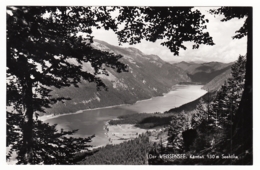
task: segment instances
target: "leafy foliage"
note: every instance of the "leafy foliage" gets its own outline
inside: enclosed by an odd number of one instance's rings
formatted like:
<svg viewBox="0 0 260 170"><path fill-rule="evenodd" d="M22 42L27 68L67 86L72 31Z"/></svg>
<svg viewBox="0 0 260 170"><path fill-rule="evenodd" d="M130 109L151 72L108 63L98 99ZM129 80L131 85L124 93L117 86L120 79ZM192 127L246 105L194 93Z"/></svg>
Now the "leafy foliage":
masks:
<svg viewBox="0 0 260 170"><path fill-rule="evenodd" d="M251 10L251 8L249 7L222 7L215 10L210 10L210 13L215 15L220 14L224 15L224 17L221 21L225 22L230 20L234 18L236 18L240 19L246 17L247 17L244 24L240 29L235 32L238 33L234 36L232 37L235 39L239 39L243 38L243 37L248 35L248 25L252 23L249 23L249 19L248 16Z"/></svg>
<svg viewBox="0 0 260 170"><path fill-rule="evenodd" d="M185 41L192 41L195 43L193 48L198 48L200 44L214 45L212 39L207 32L203 32L206 28L205 23L208 22L198 10L193 11L191 7L177 8L137 7L80 7L76 6L72 7L29 7L23 6L11 7L7 6L7 108L12 111L7 113L7 144L12 147L10 152L16 149L18 156L18 162L23 164L44 162L45 163L54 163L54 160L49 161L50 157L41 155L38 159L33 156L35 152L33 147L35 143L35 128L44 128L38 129L37 133L42 134L51 135L55 133L54 128L37 120L38 112L44 112L44 109L59 101L61 102L69 99L64 97L54 98L50 95L51 87L61 88L61 87L73 85L77 87L79 82L84 79L90 82L95 82L98 88L102 87L106 88L105 84L95 75L102 74L108 74L105 68L108 67L115 69L119 72L127 71L127 67L118 61L122 56L109 53L93 49L90 45L93 41L92 31L92 27L100 28L111 29L117 33L120 42L128 42L131 44L138 42L145 37L148 40L153 42L164 37L168 39L161 44L166 46L177 56L180 48L185 49L187 48L181 44ZM82 68L82 62L90 62L95 71L93 75ZM111 17L111 13L117 8L119 8L119 15L116 20ZM122 30L118 30L118 24L126 23ZM62 133L61 131L59 137L72 134L74 132ZM87 140L75 140L76 142L81 143ZM85 34L84 38L77 33ZM50 129L45 131L44 127ZM55 154L53 151L48 154ZM55 162L58 163L68 163L66 162ZM62 147L58 147L62 152ZM67 145L71 146L68 141Z"/></svg>
<svg viewBox="0 0 260 170"><path fill-rule="evenodd" d="M218 9L210 11L214 14L224 14L222 21L226 21L230 20L234 18L241 18L245 17L245 21L243 26L235 32L238 33L232 38L237 38L239 39L246 36L247 38L247 44L246 65L245 82L244 89L239 107L237 111L236 115L234 119L234 123L232 126L231 134L233 134L232 140L235 147L244 148L236 150L237 154L243 155L243 159L241 161L237 161L237 164L245 164L245 162L248 164L252 164L253 158L252 147L253 149L253 100L253 93L252 95L253 87L253 73L252 69L253 61L253 26L252 28L253 22L253 7L222 7ZM246 150L248 154L244 154Z"/></svg>
<svg viewBox="0 0 260 170"><path fill-rule="evenodd" d="M210 104L209 102L205 102L205 101L201 99L197 106L196 105L196 110L195 112L192 116L191 125L193 129L194 127L194 129L198 126L205 121L209 122L209 115L211 110L210 109Z"/></svg>
<svg viewBox="0 0 260 170"><path fill-rule="evenodd" d="M205 32L206 27L205 23L210 22L201 14L199 10L192 10L192 7L124 7L119 10L118 25L124 23L124 28L116 32L119 38L119 42L128 42L129 44L133 44L140 43L142 39L153 42L157 40L162 39L161 45L168 47L174 55L178 55L180 49L186 50L186 48L183 44L183 42L188 41L194 41L193 49L198 49L200 44L214 45L213 41L208 32Z"/></svg>
<svg viewBox="0 0 260 170"><path fill-rule="evenodd" d="M102 74L107 74L105 67L110 67L117 70L118 72L127 71L126 66L118 61L122 56L100 51L92 48L90 45L93 40L91 28L100 26L113 30L117 27L112 20L110 15L104 15L107 11L107 7L99 7L95 8L87 7L7 7L7 107L12 111L7 113L7 144L12 146L11 153L14 149L18 154L18 163L54 163L58 164L63 163L70 163L70 155L77 151L81 148L81 144L90 141L90 138L84 139L79 139L65 138L64 136L73 134L76 131L56 133L54 126L50 126L37 120L38 114L58 101L68 100L64 97L54 98L50 95L51 87L61 88L61 87L73 85L77 87L77 83L84 79L90 82L95 82L98 88L107 86L95 75ZM61 161L54 151L48 152L46 150L40 154L39 145L42 143L34 143L38 140L45 140L47 135L56 138L58 143L64 142L66 151L61 147L56 147L58 153L66 153L68 161ZM94 75L82 69L82 62L90 62L95 71ZM78 36L78 32L85 33L85 38ZM53 148L45 142L44 144L49 150ZM77 143L72 145L73 141Z"/></svg>

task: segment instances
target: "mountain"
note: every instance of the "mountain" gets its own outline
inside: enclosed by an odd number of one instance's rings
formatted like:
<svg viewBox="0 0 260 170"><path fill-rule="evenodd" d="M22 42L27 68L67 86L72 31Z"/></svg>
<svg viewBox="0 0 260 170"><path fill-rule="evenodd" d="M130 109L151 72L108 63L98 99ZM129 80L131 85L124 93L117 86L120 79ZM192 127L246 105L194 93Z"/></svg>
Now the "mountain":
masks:
<svg viewBox="0 0 260 170"><path fill-rule="evenodd" d="M182 63L180 62L189 63L193 63L197 64L195 63L200 64L205 63L205 61L201 60L194 60L192 61L180 61L182 62L178 61L167 61L168 63L173 64Z"/></svg>
<svg viewBox="0 0 260 170"><path fill-rule="evenodd" d="M176 63L172 65L183 69L191 79L193 83L194 82L202 84L206 84L208 83L216 77L220 75L228 70L230 70L233 63L229 63L213 62L204 63L186 62L179 62L181 63ZM221 75L219 78L220 79L221 79ZM224 75L226 74L222 75L222 76L226 76Z"/></svg>
<svg viewBox="0 0 260 170"><path fill-rule="evenodd" d="M172 64L174 65L181 68L187 72L189 73L190 72L193 70L194 70L194 68L198 67L202 64L193 62L187 62L183 61L181 62Z"/></svg>
<svg viewBox="0 0 260 170"><path fill-rule="evenodd" d="M209 91L217 91L224 83L227 79L231 77L231 69L229 69L225 71L219 75L214 78L209 82L202 87L202 89Z"/></svg>
<svg viewBox="0 0 260 170"><path fill-rule="evenodd" d="M184 70L178 67L164 61L156 55L146 55L139 50L131 47L125 48L111 45L106 42L98 40L94 40L93 47L97 49L123 55L123 57L119 60L130 68L128 72L118 73L114 70L110 68L107 68L109 76L103 75L99 75L99 76L108 88L108 91L103 90L97 91L94 83L90 83L84 80L79 84L79 88L73 87L67 87L60 89L54 89L51 95L58 96L69 97L73 100L66 101L65 103L59 103L46 110L47 113L53 113L57 114L70 113L80 110L94 108L123 104L132 104L139 100L147 99L152 97L161 95L171 90L174 85L180 82L190 82L191 80ZM83 63L83 69L92 72L93 70L90 63Z"/></svg>
<svg viewBox="0 0 260 170"><path fill-rule="evenodd" d="M195 111L195 110L197 106L200 102L200 100L207 101L213 101L217 93L216 91L210 91L210 92L205 94L197 99L195 99L195 100L188 103L187 103L175 108L173 108L163 113L169 114L167 113L173 113L178 114L182 112L183 110L186 113L190 112Z"/></svg>

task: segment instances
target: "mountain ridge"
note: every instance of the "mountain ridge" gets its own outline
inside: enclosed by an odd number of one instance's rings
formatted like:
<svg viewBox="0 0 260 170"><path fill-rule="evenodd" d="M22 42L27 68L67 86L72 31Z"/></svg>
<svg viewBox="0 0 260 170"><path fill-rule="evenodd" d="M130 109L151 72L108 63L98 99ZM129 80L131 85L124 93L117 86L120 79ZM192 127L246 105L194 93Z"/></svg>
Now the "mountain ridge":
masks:
<svg viewBox="0 0 260 170"><path fill-rule="evenodd" d="M208 83L218 76L220 76L219 78L217 79L221 79L220 77L221 77L220 75L224 76L224 74L222 73L226 72L231 69L231 67L234 62L228 63L223 63L214 61L210 62L200 63L202 64L191 62L185 62L184 61L177 63L171 65L173 65L182 68L187 74L191 79L192 82L195 83L203 84L204 85Z"/></svg>
<svg viewBox="0 0 260 170"><path fill-rule="evenodd" d="M117 54L121 54L123 57L118 60L127 65L130 70L127 72L117 73L116 70L110 68L106 68L108 75L98 75L108 88L108 91L102 90L97 92L95 83L90 83L84 80L79 84L79 88L73 87L67 87L60 89L54 89L51 95L58 96L69 97L73 100L66 101L63 103L56 103L52 108L46 109L47 114L55 113L56 114L72 113L79 110L89 109L109 106L123 104L132 104L139 100L142 100L161 95L170 91L174 85L184 81L189 83L191 80L185 72L181 68L173 66L161 59L156 55L146 55L136 48L130 47L120 47L114 46L106 42L98 40L94 40L92 44L93 48ZM90 63L84 63L82 67L90 73L92 69Z"/></svg>

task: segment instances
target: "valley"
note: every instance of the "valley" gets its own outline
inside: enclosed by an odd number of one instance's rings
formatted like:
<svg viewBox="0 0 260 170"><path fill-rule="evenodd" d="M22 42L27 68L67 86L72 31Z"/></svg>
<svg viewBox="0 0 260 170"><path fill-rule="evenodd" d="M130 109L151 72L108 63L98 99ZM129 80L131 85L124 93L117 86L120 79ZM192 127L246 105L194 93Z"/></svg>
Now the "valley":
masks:
<svg viewBox="0 0 260 170"><path fill-rule="evenodd" d="M93 46L98 49L115 53L124 56L119 60L128 66L128 72L117 73L114 69L106 68L109 76L103 75L98 75L107 87L107 91L102 88L99 92L96 88L96 85L83 80L79 85L79 88L71 86L60 89L54 89L52 95L56 97L60 96L72 98L70 100L64 102L66 103L59 103L52 106L52 108L46 109L46 114L54 114L56 115L75 112L79 110L98 108L103 107L122 104L132 104L139 100L149 99L149 98L162 95L174 89L172 87L180 82L190 82L191 80L187 74L180 68L172 65L162 60L157 55L147 55L134 48L125 48L113 46L103 41L95 40ZM84 63L83 68L91 72L92 68L89 63Z"/></svg>
<svg viewBox="0 0 260 170"><path fill-rule="evenodd" d="M206 85L210 83L212 84L214 83L212 82L216 82L221 80L219 79L226 80L231 71L231 67L234 62L229 63L213 62L200 63L190 62L183 62L185 61L178 63L174 63L173 65L183 69L187 74L190 78L192 83L194 83ZM217 90L213 88L217 88L218 86L214 87L212 87L210 91L213 90ZM206 89L212 86L210 86L210 85L203 87ZM222 82L218 84L223 84L223 81L221 81Z"/></svg>
<svg viewBox="0 0 260 170"><path fill-rule="evenodd" d="M106 135L106 131L105 127L107 122L111 120L116 119L121 116L132 115L142 113L149 117L155 113L163 115L164 112L172 108L177 107L194 100L206 93L206 91L201 89L202 85L191 85L189 86L176 86L175 90L168 93L163 96L155 97L149 100L140 101L132 105L124 105L104 108L87 110L80 111L73 114L61 115L57 117L51 118L51 117L45 121L51 124L59 124L56 126L60 129L68 130L79 129L78 133L75 133L74 137L86 137L94 134L95 136L91 144L95 146L105 145L110 142ZM128 134L135 134L140 132L140 128L132 128L132 132ZM127 124L134 125L139 122L125 122L122 124ZM160 127L161 125L159 124L151 127L145 129ZM107 127L111 130L113 129L117 130L118 129L111 127ZM141 130L141 132L145 132L147 130ZM119 143L123 142L126 140L121 140ZM125 136L126 139L129 136ZM113 133L118 133L117 131ZM118 142L113 142L118 143Z"/></svg>
<svg viewBox="0 0 260 170"><path fill-rule="evenodd" d="M111 45L103 41L95 40L92 46L97 49L117 54L121 54L123 57L119 60L128 66L128 72L119 73L110 68L106 68L108 75L101 74L97 75L104 83L107 87L107 90L101 88L101 90L97 90L95 83L90 83L86 80L82 80L78 87L71 86L58 89L53 89L52 95L56 97L68 97L72 99L64 102L65 103L60 102L45 110L47 115L58 115L72 113L81 110L112 106L124 104L133 104L137 101L142 100L149 99L153 97L160 96L174 89L174 85L179 84L196 84L205 85L203 89L211 91L220 87L223 81L227 79L230 72L231 63L223 63L215 62L205 63L183 62L171 64L162 60L159 56L153 55L148 55L143 53L139 50L131 47L125 48ZM93 69L89 63L83 63L83 69L93 73ZM214 88L211 84L214 84Z"/></svg>
<svg viewBox="0 0 260 170"><path fill-rule="evenodd" d="M92 46L97 49L113 53L122 55L121 61L128 66L129 72L117 73L114 69L106 68L108 75L98 75L107 87L107 90L97 90L95 84L84 81L78 87L66 87L62 89L55 89L52 95L57 96L69 97L72 99L63 103L59 103L46 110L48 114L40 117L41 119L52 124L58 124L58 128L67 130L80 129L74 136L77 137L85 137L96 134L91 144L95 146L105 145L109 143L117 144L127 140L132 139L149 129L157 128L169 124L166 119L170 120L171 113L179 113L182 111L191 111L195 109L200 97L205 98L206 91L216 91L229 76L232 63L225 63L213 62L205 63L183 62L171 64L164 61L155 55L147 55L134 48L126 48L114 46L99 40L95 40ZM83 69L88 70L90 73L93 69L89 63L83 63ZM153 114L156 113L155 119L158 119L158 124L150 123L154 121L149 114ZM146 118L151 119L146 123L140 123ZM131 116L125 119L116 120L125 116ZM131 121L131 117L136 117L136 121ZM165 118L161 117L162 113L166 113Z"/></svg>
<svg viewBox="0 0 260 170"><path fill-rule="evenodd" d="M177 165L253 165L255 150L253 150L253 42L252 28L253 18L252 6L229 7L175 6L160 5L156 6L93 6L89 5L81 6L28 6L14 5L6 5L6 60L1 63L6 63L6 105L5 109L6 131L6 163L21 165Z"/></svg>

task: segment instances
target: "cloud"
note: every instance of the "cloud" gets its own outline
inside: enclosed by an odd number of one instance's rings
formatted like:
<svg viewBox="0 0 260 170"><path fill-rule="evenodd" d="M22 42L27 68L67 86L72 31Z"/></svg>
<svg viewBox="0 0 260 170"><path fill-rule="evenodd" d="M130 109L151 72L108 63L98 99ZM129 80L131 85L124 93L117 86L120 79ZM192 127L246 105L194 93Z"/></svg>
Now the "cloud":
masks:
<svg viewBox="0 0 260 170"><path fill-rule="evenodd" d="M246 37L238 40L231 37L235 35L235 31L239 29L244 23L245 19L233 19L227 22L223 22L219 21L224 17L216 14L216 16L212 15L207 12L208 10L217 7L197 7L196 9L200 10L203 15L204 13L205 18L209 19L209 23L207 25L207 30L212 37L215 44L217 44L213 46L201 45L199 49L192 49L192 43L188 42L184 44L187 48L187 50L180 50L179 56L174 56L167 47L160 45L161 41L157 41L154 43L143 40L141 43L130 46L137 48L146 54L156 54L161 58L166 61L173 61L177 62L184 61L194 61L198 60L203 61L212 61L227 62L231 62L236 60L240 54L245 56L246 52ZM103 29L93 29L93 34L96 38L117 46L119 44L117 38L116 34L112 31L107 31ZM129 44L123 44L123 47L129 47Z"/></svg>

